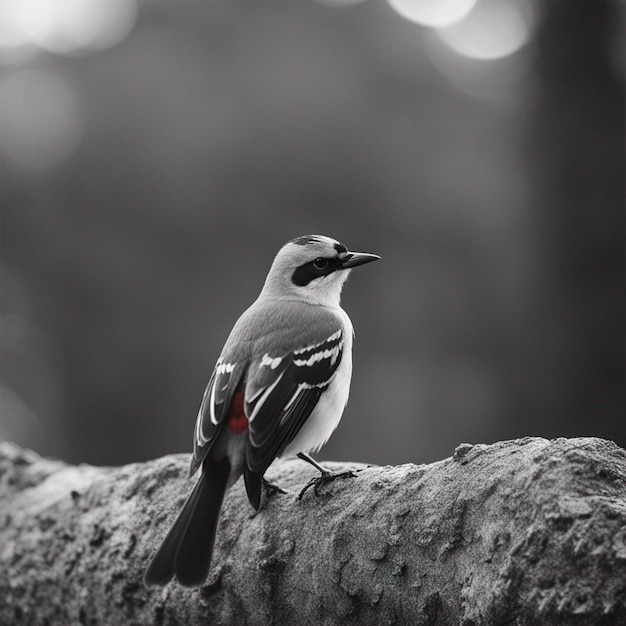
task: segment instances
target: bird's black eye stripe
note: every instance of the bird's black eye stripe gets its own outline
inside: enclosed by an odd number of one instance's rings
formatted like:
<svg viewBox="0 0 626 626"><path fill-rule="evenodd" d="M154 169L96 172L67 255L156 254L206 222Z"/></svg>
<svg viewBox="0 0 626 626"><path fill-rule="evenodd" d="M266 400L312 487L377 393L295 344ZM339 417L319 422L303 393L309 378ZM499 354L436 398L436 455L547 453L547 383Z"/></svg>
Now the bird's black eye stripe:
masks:
<svg viewBox="0 0 626 626"><path fill-rule="evenodd" d="M299 286L306 286L313 280L330 274L340 268L342 263L341 259L335 257L333 258L318 257L315 260L302 265L295 270L292 276L292 282Z"/></svg>

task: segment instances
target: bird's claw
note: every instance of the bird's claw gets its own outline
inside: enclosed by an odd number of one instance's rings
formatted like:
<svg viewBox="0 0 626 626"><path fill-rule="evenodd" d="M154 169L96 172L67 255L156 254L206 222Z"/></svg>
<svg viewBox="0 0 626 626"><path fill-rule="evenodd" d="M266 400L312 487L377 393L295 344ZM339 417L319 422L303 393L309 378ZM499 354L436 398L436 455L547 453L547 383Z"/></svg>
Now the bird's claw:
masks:
<svg viewBox="0 0 626 626"><path fill-rule="evenodd" d="M310 480L299 493L298 500L302 499L305 493L309 488L313 487L315 496L320 496L319 490L321 486L334 480L340 478L345 478L356 477L357 475L353 470L347 470L346 471L334 472L327 471L322 473L321 475Z"/></svg>

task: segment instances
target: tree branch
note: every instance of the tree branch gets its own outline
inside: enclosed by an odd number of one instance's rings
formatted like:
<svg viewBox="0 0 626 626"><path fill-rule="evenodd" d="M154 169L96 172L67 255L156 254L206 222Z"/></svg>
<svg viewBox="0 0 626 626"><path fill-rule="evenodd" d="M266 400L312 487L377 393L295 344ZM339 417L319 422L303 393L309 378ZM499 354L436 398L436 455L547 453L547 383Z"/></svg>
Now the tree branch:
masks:
<svg viewBox="0 0 626 626"><path fill-rule="evenodd" d="M315 471L299 460L277 461L268 475L293 493L268 497L257 514L249 507L241 481L227 495L219 527L211 572L206 585L198 591L171 584L163 589L145 589L141 581L144 568L192 484L186 479L188 456L178 455L117 468L75 467L42 458L4 442L0 449L0 623L15 624L373 624L626 624L626 452L611 442L590 438L549 440L528 438L489 445L459 445L453 457L427 466L361 467L358 475L323 487L318 498L309 490L300 502L295 496Z"/></svg>

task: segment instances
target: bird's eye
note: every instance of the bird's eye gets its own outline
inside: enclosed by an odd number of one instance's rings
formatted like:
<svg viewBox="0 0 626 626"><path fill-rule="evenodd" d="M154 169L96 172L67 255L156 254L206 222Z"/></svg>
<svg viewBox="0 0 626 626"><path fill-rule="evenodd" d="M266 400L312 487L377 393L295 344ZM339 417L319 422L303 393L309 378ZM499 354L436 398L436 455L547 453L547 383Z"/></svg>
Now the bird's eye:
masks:
<svg viewBox="0 0 626 626"><path fill-rule="evenodd" d="M319 270L322 270L326 268L328 264L328 260L320 257L320 258L315 259L313 263L314 267Z"/></svg>

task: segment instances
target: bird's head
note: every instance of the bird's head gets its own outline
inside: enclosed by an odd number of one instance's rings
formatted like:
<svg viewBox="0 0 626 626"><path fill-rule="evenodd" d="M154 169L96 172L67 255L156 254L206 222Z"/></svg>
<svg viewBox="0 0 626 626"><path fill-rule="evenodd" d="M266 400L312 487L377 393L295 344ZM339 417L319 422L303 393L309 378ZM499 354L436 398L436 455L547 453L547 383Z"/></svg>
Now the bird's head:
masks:
<svg viewBox="0 0 626 626"><path fill-rule="evenodd" d="M332 238L321 235L309 235L293 239L280 249L275 258L266 279L262 294L269 297L293 298L316 304L331 306L339 306L342 288L351 268L380 259L377 255L365 253L349 252L345 245Z"/></svg>

